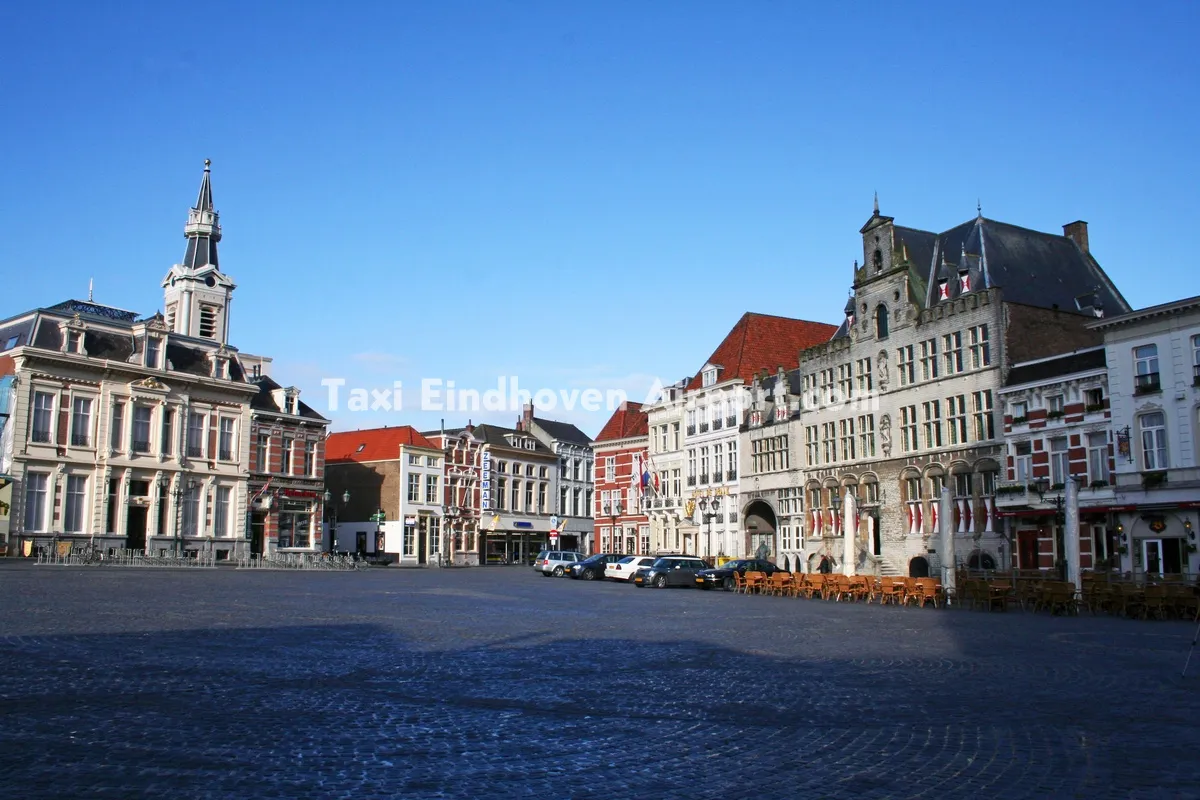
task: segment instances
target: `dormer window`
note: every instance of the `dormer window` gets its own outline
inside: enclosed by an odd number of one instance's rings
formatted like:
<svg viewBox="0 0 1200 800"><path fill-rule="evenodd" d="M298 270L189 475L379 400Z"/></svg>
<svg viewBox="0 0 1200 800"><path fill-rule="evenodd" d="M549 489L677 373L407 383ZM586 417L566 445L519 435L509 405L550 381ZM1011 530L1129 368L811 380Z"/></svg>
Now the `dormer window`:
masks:
<svg viewBox="0 0 1200 800"><path fill-rule="evenodd" d="M702 386L706 387L713 385L717 382L717 371L715 367L711 367L704 370L702 374Z"/></svg>
<svg viewBox="0 0 1200 800"><path fill-rule="evenodd" d="M155 369L159 368L160 362L161 343L159 337L147 336L145 347L145 367Z"/></svg>
<svg viewBox="0 0 1200 800"><path fill-rule="evenodd" d="M67 335L67 341L66 350L70 353L82 354L82 341L83 337L81 332L75 331L69 331Z"/></svg>
<svg viewBox="0 0 1200 800"><path fill-rule="evenodd" d="M12 336L7 339L2 349L0 347L0 351L5 351L10 350L16 347L18 343L20 336Z"/></svg>
<svg viewBox="0 0 1200 800"><path fill-rule="evenodd" d="M882 249L876 248L873 254L873 264L876 272L880 272L883 267L883 258Z"/></svg>

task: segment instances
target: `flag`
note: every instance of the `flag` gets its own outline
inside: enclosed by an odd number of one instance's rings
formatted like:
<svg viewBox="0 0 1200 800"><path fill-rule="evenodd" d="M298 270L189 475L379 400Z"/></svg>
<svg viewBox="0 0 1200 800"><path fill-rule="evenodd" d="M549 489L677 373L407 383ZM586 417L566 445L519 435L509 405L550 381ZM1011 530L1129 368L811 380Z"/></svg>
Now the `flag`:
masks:
<svg viewBox="0 0 1200 800"><path fill-rule="evenodd" d="M641 474L640 478L643 491L649 488L651 483L650 469L648 460L641 460Z"/></svg>
<svg viewBox="0 0 1200 800"><path fill-rule="evenodd" d="M941 281L939 285L939 300L949 300L949 292L948 283L945 281Z"/></svg>
<svg viewBox="0 0 1200 800"><path fill-rule="evenodd" d="M262 497L266 493L270 486L273 480L274 475L269 476L267 481L264 485L262 489L257 492L252 499L251 502L255 501Z"/></svg>
<svg viewBox="0 0 1200 800"><path fill-rule="evenodd" d="M631 469L630 482L632 489L640 490L641 472L641 456L639 454L635 456L631 455Z"/></svg>

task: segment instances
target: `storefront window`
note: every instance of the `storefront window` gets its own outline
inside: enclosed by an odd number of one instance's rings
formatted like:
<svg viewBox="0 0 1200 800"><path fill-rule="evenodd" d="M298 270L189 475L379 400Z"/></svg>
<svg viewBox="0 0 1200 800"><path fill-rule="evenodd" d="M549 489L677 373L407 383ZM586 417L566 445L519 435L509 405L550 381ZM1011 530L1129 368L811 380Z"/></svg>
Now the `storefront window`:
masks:
<svg viewBox="0 0 1200 800"><path fill-rule="evenodd" d="M278 548L310 548L312 544L311 520L312 516L311 503L285 500L281 503L278 518Z"/></svg>

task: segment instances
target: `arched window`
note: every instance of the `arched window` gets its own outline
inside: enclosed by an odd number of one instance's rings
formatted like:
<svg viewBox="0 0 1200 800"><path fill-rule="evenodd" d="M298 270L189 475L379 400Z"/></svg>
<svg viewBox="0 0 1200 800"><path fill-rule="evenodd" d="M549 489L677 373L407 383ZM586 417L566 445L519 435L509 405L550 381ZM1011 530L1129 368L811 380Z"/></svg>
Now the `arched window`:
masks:
<svg viewBox="0 0 1200 800"><path fill-rule="evenodd" d="M877 308L875 317L877 339L886 339L889 334L889 314L885 305L881 304Z"/></svg>
<svg viewBox="0 0 1200 800"><path fill-rule="evenodd" d="M875 271L878 272L882 270L883 264L883 257L881 249L875 248L873 255L873 263Z"/></svg>

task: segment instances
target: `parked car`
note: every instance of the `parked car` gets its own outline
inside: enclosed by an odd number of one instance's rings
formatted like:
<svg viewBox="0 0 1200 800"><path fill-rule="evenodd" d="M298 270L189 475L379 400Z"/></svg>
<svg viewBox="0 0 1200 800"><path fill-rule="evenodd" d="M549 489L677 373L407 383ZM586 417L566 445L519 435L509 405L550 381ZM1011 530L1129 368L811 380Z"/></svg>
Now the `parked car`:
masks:
<svg viewBox="0 0 1200 800"><path fill-rule="evenodd" d="M580 553L569 551L540 551L534 563L534 569L541 572L544 577L562 577L570 566L582 559Z"/></svg>
<svg viewBox="0 0 1200 800"><path fill-rule="evenodd" d="M573 579L593 580L605 578L606 567L610 564L614 564L627 556L623 554L594 554L570 566L567 570L567 575Z"/></svg>
<svg viewBox="0 0 1200 800"><path fill-rule="evenodd" d="M650 567L637 571L634 580L636 586L653 586L657 588L666 588L670 586L694 586L696 574L709 566L697 556L670 556L657 559Z"/></svg>
<svg viewBox="0 0 1200 800"><path fill-rule="evenodd" d="M653 564L657 557L653 556L627 556L617 562L606 566L604 577L609 579L625 581L631 581L637 571Z"/></svg>
<svg viewBox="0 0 1200 800"><path fill-rule="evenodd" d="M744 576L747 571L763 572L769 575L778 572L785 572L782 568L764 560L752 559L737 559L725 563L720 567L702 570L695 575L695 584L705 589L721 587L728 591L733 590L735 583L734 573Z"/></svg>

